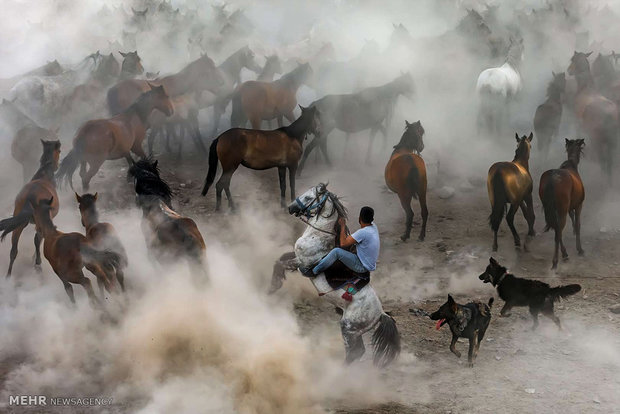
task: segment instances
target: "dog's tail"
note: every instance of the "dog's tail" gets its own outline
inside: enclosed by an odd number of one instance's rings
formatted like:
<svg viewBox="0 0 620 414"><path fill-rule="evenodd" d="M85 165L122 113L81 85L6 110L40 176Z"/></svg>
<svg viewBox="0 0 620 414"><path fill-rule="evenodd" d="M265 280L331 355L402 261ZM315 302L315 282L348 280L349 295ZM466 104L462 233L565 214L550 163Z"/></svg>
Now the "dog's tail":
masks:
<svg viewBox="0 0 620 414"><path fill-rule="evenodd" d="M208 172L206 177L204 186L200 195L205 196L207 193L209 188L214 182L217 171L218 158L217 149L217 145L219 141L219 137L214 139L210 146L209 152L208 163Z"/></svg>
<svg viewBox="0 0 620 414"><path fill-rule="evenodd" d="M489 309L491 309L494 302L494 298L492 297L491 297L488 302L487 307L488 305Z"/></svg>
<svg viewBox="0 0 620 414"><path fill-rule="evenodd" d="M557 229L559 222L559 218L556 206L554 179L552 174L547 181L545 187L543 191L543 196L542 200L545 219L546 227L545 225L544 231L546 232L550 229Z"/></svg>
<svg viewBox="0 0 620 414"><path fill-rule="evenodd" d="M562 298L565 298L569 296L573 295L577 293L581 290L581 286L578 284L569 284L571 285L558 286L550 289L547 295L549 297L554 301L558 301Z"/></svg>
<svg viewBox="0 0 620 414"><path fill-rule="evenodd" d="M490 182L492 189L493 198L492 207L492 211L489 217L489 222L493 231L497 231L499 227L506 210L506 204L508 200L504 183L500 173L495 173Z"/></svg>
<svg viewBox="0 0 620 414"><path fill-rule="evenodd" d="M382 368L388 365L399 355L401 350L400 337L396 324L393 318L385 313L383 313L380 317L378 326L372 337L372 345L374 349L373 358L374 365Z"/></svg>

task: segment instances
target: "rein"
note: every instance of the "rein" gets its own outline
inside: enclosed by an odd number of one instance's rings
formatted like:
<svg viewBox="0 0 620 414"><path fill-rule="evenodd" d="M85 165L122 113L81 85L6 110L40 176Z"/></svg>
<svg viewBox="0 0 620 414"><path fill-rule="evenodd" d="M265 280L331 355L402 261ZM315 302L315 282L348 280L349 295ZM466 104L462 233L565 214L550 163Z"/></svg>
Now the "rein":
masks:
<svg viewBox="0 0 620 414"><path fill-rule="evenodd" d="M326 192L319 200L319 196L313 200L313 203L308 205L303 204L298 196L295 201L301 210L302 215L298 216L301 221L312 228L321 232L335 236L336 234L332 232L319 228L315 226L310 223L310 219L315 216L311 215L313 211L317 211L322 208L326 201L329 195L329 192Z"/></svg>

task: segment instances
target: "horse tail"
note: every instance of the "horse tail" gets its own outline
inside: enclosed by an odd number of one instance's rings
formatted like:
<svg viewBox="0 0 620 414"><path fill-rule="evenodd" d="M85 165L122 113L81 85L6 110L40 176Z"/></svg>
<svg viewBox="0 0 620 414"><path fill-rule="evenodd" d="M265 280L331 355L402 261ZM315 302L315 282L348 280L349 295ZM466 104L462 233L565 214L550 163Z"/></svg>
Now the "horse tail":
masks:
<svg viewBox="0 0 620 414"><path fill-rule="evenodd" d="M401 350L400 337L396 324L393 318L386 313L382 313L379 320L378 326L372 337L372 345L374 349L373 356L374 365L382 368L388 365L399 355Z"/></svg>
<svg viewBox="0 0 620 414"><path fill-rule="evenodd" d="M494 232L498 230L506 210L506 204L508 200L504 183L500 174L496 172L492 178L490 183L491 183L493 198L492 207L492 211L489 217L489 223Z"/></svg>
<svg viewBox="0 0 620 414"><path fill-rule="evenodd" d="M420 178L418 169L413 160L412 157L408 157L411 162L410 168L407 176L406 181L408 187L414 199L417 199L420 190L419 186Z"/></svg>
<svg viewBox="0 0 620 414"><path fill-rule="evenodd" d="M200 195L205 196L207 193L209 188L213 183L216 175L218 162L217 145L219 141L219 136L211 143L209 151L209 166L207 175L204 186Z"/></svg>
<svg viewBox="0 0 620 414"><path fill-rule="evenodd" d="M82 156L82 152L80 148L76 146L77 147L72 148L65 158L60 163L58 170L56 174L56 178L60 184L64 181L69 184L71 189L73 190L73 180L72 182L73 175L79 164Z"/></svg>
<svg viewBox="0 0 620 414"><path fill-rule="evenodd" d="M80 253L82 254L84 261L89 263L94 262L98 263L105 268L120 268L123 262L121 255L117 253L110 250L105 250L101 251L97 250L86 244L82 244L80 247Z"/></svg>
<svg viewBox="0 0 620 414"><path fill-rule="evenodd" d="M14 216L9 218L4 219L0 221L0 230L2 233L0 237L0 241L4 241L5 237L10 233L20 227L27 225L33 218L33 210L28 204L21 212Z"/></svg>
<svg viewBox="0 0 620 414"><path fill-rule="evenodd" d="M559 223L559 217L557 209L556 202L554 180L554 176L551 174L548 179L544 188L542 200L545 219L546 225L544 231L546 232L550 229L557 230Z"/></svg>
<svg viewBox="0 0 620 414"><path fill-rule="evenodd" d="M241 91L236 91L233 96L232 99L231 124L231 128L240 127L245 127L247 119L243 110L241 99Z"/></svg>
<svg viewBox="0 0 620 414"><path fill-rule="evenodd" d="M118 115L122 112L122 108L120 106L118 94L118 88L114 86L108 89L106 97L109 113L112 116Z"/></svg>

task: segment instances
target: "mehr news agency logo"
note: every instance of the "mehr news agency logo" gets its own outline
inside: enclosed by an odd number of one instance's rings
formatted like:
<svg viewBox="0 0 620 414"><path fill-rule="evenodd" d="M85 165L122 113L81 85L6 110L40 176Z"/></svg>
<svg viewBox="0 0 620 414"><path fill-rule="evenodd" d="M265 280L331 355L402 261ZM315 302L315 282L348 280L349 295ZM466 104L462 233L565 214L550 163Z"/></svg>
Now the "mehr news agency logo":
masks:
<svg viewBox="0 0 620 414"><path fill-rule="evenodd" d="M108 406L112 404L113 398L111 397L50 397L42 395L11 395L9 398L9 406L79 406L83 407Z"/></svg>

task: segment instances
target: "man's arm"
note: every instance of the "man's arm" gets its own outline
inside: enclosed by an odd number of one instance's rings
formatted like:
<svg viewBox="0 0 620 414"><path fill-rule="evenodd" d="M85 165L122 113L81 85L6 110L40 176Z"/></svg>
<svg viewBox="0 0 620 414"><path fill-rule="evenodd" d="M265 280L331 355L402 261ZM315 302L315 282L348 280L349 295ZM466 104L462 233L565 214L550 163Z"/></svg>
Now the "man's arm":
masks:
<svg viewBox="0 0 620 414"><path fill-rule="evenodd" d="M339 221L340 229L339 239L341 248L346 248L351 246L355 244L357 244L357 242L351 235L347 236L346 233L346 220L342 217L340 217L338 221Z"/></svg>

